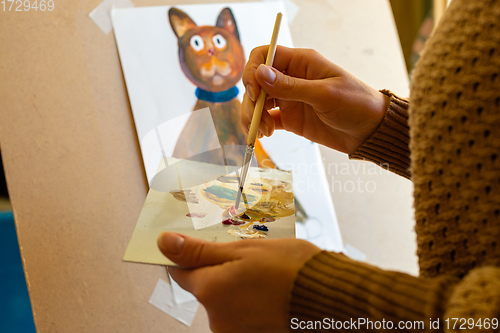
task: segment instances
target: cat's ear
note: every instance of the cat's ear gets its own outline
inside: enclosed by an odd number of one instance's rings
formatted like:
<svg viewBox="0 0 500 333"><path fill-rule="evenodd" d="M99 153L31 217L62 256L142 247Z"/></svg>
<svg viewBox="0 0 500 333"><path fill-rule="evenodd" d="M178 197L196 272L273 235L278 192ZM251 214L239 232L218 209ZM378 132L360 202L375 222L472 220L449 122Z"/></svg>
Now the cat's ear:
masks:
<svg viewBox="0 0 500 333"><path fill-rule="evenodd" d="M230 8L224 8L219 15L217 21L216 26L227 30L234 35L239 41L240 39L239 34L237 26L236 21Z"/></svg>
<svg viewBox="0 0 500 333"><path fill-rule="evenodd" d="M187 14L180 10L174 7L169 9L168 13L170 24L176 36L180 38L189 30L198 26L194 22Z"/></svg>

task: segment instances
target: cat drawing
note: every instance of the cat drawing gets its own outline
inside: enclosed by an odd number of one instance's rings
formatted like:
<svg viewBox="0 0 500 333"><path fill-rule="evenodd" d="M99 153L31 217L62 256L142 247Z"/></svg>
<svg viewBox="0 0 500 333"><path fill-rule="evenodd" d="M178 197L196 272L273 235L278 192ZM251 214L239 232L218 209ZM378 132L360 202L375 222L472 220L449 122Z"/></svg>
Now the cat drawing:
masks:
<svg viewBox="0 0 500 333"><path fill-rule="evenodd" d="M217 164L234 165L242 165L246 142L246 136L240 121L240 102L237 97L239 92L236 85L241 78L245 63L245 58L236 21L230 8L223 8L217 19L215 26L199 26L184 12L172 6L168 12L169 21L173 31L178 39L178 52L180 65L186 77L197 87L195 92L197 101L193 109L193 113L188 120L179 137L174 150L173 157ZM258 141L255 147L258 165L262 167L275 167ZM194 113L208 107L211 113ZM212 134L214 126L217 135Z"/></svg>

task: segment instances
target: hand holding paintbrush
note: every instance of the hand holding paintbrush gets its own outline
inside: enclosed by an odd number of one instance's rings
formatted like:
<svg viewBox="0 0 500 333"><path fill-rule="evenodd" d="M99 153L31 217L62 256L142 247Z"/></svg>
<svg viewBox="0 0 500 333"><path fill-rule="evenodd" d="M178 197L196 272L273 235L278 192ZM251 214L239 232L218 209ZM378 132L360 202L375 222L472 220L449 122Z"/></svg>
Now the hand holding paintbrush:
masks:
<svg viewBox="0 0 500 333"><path fill-rule="evenodd" d="M239 189L236 200L235 208L238 209L247 175L251 160L253 155L255 142L258 134L260 124L265 101L266 101L266 92L261 88L255 107L247 139L247 145L243 163L239 179ZM280 11L277 15L275 24L265 63L268 66L272 66L276 50L278 37L283 14Z"/></svg>

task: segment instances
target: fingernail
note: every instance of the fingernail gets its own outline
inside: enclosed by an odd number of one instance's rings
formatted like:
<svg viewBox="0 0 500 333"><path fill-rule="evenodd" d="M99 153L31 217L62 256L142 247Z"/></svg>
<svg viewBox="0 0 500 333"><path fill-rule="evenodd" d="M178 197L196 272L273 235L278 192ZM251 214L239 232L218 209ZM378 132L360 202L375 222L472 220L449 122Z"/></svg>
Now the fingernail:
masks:
<svg viewBox="0 0 500 333"><path fill-rule="evenodd" d="M264 80L271 84L272 84L275 82L276 78L276 74L269 66L261 65L260 65L258 69L260 71L260 75L262 76Z"/></svg>
<svg viewBox="0 0 500 333"><path fill-rule="evenodd" d="M167 253L176 255L180 254L183 250L185 243L185 239L179 235L174 233L169 232L165 232L160 235L158 241L158 245L160 249Z"/></svg>
<svg viewBox="0 0 500 333"><path fill-rule="evenodd" d="M259 131L258 136L259 139L263 138L265 136L262 134L263 133Z"/></svg>
<svg viewBox="0 0 500 333"><path fill-rule="evenodd" d="M246 89L247 94L250 99L250 100L255 101L255 93L251 85L249 84L247 84Z"/></svg>

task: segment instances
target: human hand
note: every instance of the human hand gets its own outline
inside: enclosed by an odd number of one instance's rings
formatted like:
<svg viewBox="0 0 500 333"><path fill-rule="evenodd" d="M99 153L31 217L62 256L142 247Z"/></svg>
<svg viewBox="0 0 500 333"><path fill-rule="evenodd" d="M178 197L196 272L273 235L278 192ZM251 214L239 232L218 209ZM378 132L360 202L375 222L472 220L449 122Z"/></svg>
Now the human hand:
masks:
<svg viewBox="0 0 500 333"><path fill-rule="evenodd" d="M181 267L168 267L170 275L180 286L193 294L206 309L212 331L216 333L233 332L243 333L248 332L269 332L276 333L289 331L288 305L289 297L296 275L306 261L321 250L307 241L294 239L265 240L259 239L225 243L214 243L170 232L163 232L158 239L158 246L163 254Z"/></svg>
<svg viewBox="0 0 500 333"><path fill-rule="evenodd" d="M241 110L241 120L245 129L248 129L254 109L255 102L261 88L268 94L261 121L260 132L268 137L277 129L284 129L331 148L351 154L379 127L389 103L389 98L330 61L314 50L306 49L295 49L278 46L273 64L274 68L263 65L267 54L268 46L261 46L252 51L244 71L242 79L246 89ZM273 109L274 103L275 98L277 108Z"/></svg>

